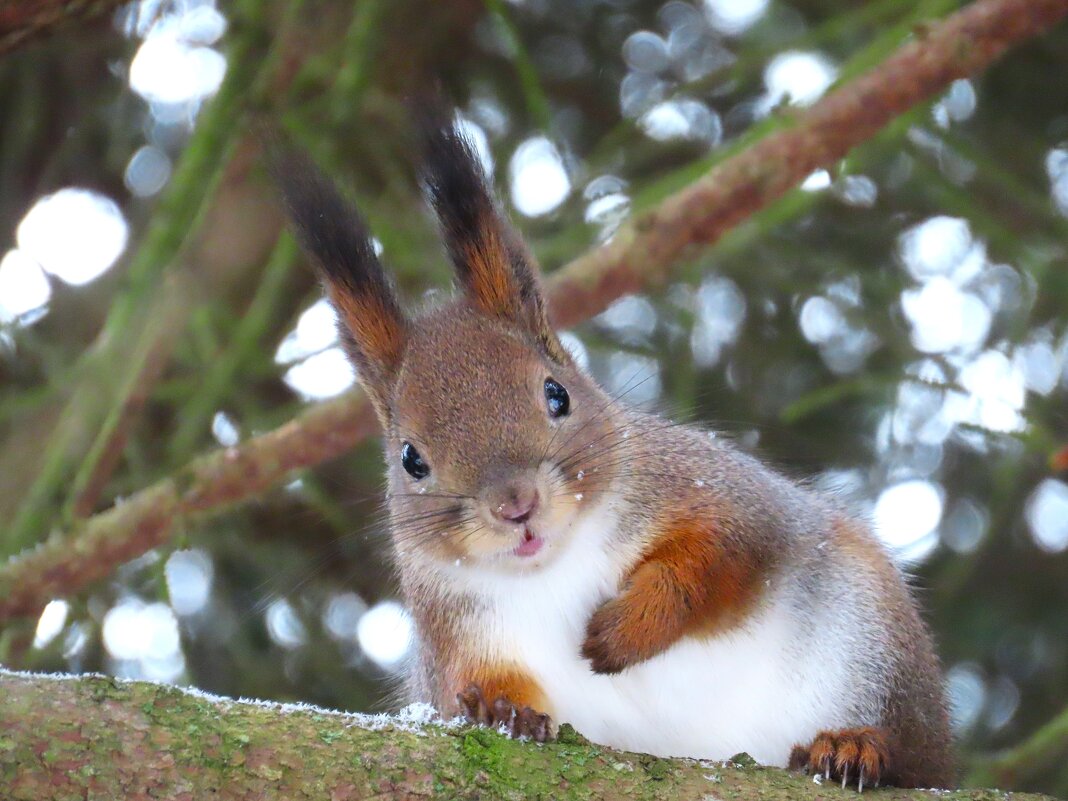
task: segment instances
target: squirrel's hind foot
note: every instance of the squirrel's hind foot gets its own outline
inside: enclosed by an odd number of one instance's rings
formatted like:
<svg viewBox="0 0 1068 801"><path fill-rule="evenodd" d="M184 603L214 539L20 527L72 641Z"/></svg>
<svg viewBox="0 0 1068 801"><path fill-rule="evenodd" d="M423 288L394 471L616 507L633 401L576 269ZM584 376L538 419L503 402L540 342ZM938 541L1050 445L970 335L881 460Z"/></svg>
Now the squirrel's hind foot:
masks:
<svg viewBox="0 0 1068 801"><path fill-rule="evenodd" d="M797 745L792 751L789 762L789 769L819 775L826 779L840 780L843 787L855 782L858 790L862 792L865 786L877 786L886 777L889 766L889 752L885 733L880 729L872 727L820 732L809 746Z"/></svg>
<svg viewBox="0 0 1068 801"><path fill-rule="evenodd" d="M547 714L540 713L528 706L519 707L504 696L500 696L491 703L487 701L481 688L476 684L470 684L465 690L457 694L457 701L466 719L471 723L504 729L512 738L527 737L542 744L553 739L551 719Z"/></svg>

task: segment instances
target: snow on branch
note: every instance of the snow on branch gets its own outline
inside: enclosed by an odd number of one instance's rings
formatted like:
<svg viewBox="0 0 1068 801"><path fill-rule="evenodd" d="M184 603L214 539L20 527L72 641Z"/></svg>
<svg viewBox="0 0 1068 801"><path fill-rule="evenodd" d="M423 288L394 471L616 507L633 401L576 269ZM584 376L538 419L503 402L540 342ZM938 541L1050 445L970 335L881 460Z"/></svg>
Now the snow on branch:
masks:
<svg viewBox="0 0 1068 801"><path fill-rule="evenodd" d="M77 676L18 673L0 670L0 777L4 799L46 801L71 798L238 799L449 799L677 799L761 798L767 801L815 801L843 791L818 784L810 777L757 766L743 754L724 762L659 758L617 751L590 743L566 726L557 742L544 745L510 740L499 732L439 721L427 706L412 707L398 716L353 715L302 705L230 700L192 690L94 675ZM996 796L987 791L884 790L878 796L889 801L939 798L948 801L978 801ZM1038 801L1043 797L1013 793L1015 801Z"/></svg>

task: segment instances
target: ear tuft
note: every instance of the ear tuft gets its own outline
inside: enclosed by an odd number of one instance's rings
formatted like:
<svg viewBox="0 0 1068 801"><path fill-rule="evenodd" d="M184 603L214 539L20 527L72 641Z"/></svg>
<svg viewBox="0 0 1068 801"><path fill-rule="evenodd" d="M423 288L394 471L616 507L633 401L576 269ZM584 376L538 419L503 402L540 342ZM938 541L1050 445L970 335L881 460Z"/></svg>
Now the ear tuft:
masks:
<svg viewBox="0 0 1068 801"><path fill-rule="evenodd" d="M439 220L445 245L460 282L471 301L484 313L520 324L532 333L550 356L558 360L567 360L567 356L549 325L540 288L537 269L518 235L514 232L496 203L474 147L458 129L452 117L446 115L440 102L426 102L416 114L423 146L422 179L428 200Z"/></svg>
<svg viewBox="0 0 1068 801"><path fill-rule="evenodd" d="M347 349L376 405L383 403L386 395L385 386L399 365L406 341L407 324L388 278L375 253L369 232L357 211L303 153L275 146L269 156L270 169L277 183L300 245L312 258L338 315Z"/></svg>
<svg viewBox="0 0 1068 801"><path fill-rule="evenodd" d="M504 230L480 163L472 145L457 129L453 122L438 116L425 116L423 122L424 144L423 180L428 198L440 222L449 256L455 265L462 284L482 310L491 315L508 315L513 309L513 299L521 290L511 264L510 231Z"/></svg>

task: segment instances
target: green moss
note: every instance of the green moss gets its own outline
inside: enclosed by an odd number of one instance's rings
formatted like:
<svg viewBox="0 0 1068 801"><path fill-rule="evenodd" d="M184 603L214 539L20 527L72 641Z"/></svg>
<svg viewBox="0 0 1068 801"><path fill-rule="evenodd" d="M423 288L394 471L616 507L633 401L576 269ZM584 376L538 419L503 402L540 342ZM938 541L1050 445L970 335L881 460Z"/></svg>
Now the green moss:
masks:
<svg viewBox="0 0 1068 801"><path fill-rule="evenodd" d="M27 739L4 729L7 714L23 700L41 697L28 692L5 695L0 681L0 788L26 777L23 766L30 765L38 778L64 774L67 789L82 798L89 787L119 788L133 752L163 741L175 769L159 768L160 782L190 781L194 797L205 797L206 788L227 784L282 798L328 799L337 787L393 788L409 797L535 801L584 801L601 798L656 799L816 799L839 788L820 789L807 779L769 768L751 770L752 759L742 753L732 758L733 766L712 772L691 760L665 760L588 745L583 737L565 729L560 742L543 745L513 740L492 729L436 730L419 735L400 730L376 732L342 727L330 716L301 713L278 714L272 710L238 704L217 705L165 688L140 684L114 685L103 679L88 677L74 684L38 688L45 693L76 692L87 714L81 741L73 743L48 733L42 734L46 754L31 753ZM41 725L41 705L30 703L24 713L34 721L27 731L69 730L46 715ZM993 801L1004 797L996 792L972 791L945 795L946 800ZM89 705L98 696L110 699L103 710ZM892 791L894 799L919 798L919 794ZM144 730L145 719L168 737ZM114 695L128 696L126 706L115 703ZM78 758L78 768L69 769L67 759ZM120 725L125 719L138 724L132 727ZM23 793L15 798L46 797ZM194 722L198 736L188 736Z"/></svg>
<svg viewBox="0 0 1068 801"><path fill-rule="evenodd" d="M739 752L731 757L728 761L738 767L747 768L757 767L758 765L757 761L746 752Z"/></svg>
<svg viewBox="0 0 1068 801"><path fill-rule="evenodd" d="M493 797L523 799L544 799L560 797L558 780L577 781L587 773L583 769L575 770L570 754L561 754L552 746L544 748L529 742L514 740L492 729L474 728L462 734L459 751L463 760L462 770L467 779L485 788Z"/></svg>
<svg viewBox="0 0 1068 801"><path fill-rule="evenodd" d="M642 755L640 761L647 775L651 780L658 781L663 781L671 777L674 771L670 763L648 755Z"/></svg>
<svg viewBox="0 0 1068 801"><path fill-rule="evenodd" d="M278 781L282 778L284 774L282 770L267 764L263 764L256 767L252 772L259 777L272 781Z"/></svg>
<svg viewBox="0 0 1068 801"><path fill-rule="evenodd" d="M592 743L581 734L570 724L565 723L560 725L557 735L557 743L561 745L569 745L588 746Z"/></svg>
<svg viewBox="0 0 1068 801"><path fill-rule="evenodd" d="M502 760L501 745L504 741L504 736L485 728L472 728L464 734L461 743L461 751L466 761L471 776L481 770L498 769Z"/></svg>

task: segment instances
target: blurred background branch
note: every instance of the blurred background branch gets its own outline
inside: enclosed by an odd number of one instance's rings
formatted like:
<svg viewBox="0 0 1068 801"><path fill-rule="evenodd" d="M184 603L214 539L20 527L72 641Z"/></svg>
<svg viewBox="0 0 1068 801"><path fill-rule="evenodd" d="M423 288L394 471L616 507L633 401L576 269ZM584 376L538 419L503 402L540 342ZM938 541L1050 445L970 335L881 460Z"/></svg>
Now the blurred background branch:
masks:
<svg viewBox="0 0 1068 801"><path fill-rule="evenodd" d="M1065 708L1052 720L1022 742L1002 753L977 760L967 776L967 782L973 786L1016 786L1052 768L1063 768L1064 755L1068 750L1068 708Z"/></svg>
<svg viewBox="0 0 1068 801"><path fill-rule="evenodd" d="M896 116L948 86L951 81L981 69L1015 43L1043 32L1068 13L1066 0L981 0L936 26L874 70L835 91L773 133L714 167L708 174L627 222L610 243L578 258L552 275L549 288L553 319L560 327L570 327L596 314L625 294L659 289L686 248L716 242L723 233L777 199L814 170L833 163ZM60 535L0 568L0 618L37 613L50 598L77 590L121 563L162 543L182 516L224 508L274 485L292 472L340 456L373 430L366 404L356 396L329 409L313 408L275 432L203 458L178 476L138 493L116 512L104 513L87 527ZM95 464L113 429L130 412L128 394L122 392L120 404L86 463ZM190 419L203 421L205 410L215 407L212 387L226 380L221 373L210 372L206 391L198 396ZM58 470L46 489L31 493L27 507L64 478ZM16 546L25 536L18 517L12 530ZM248 348L251 336L237 338L235 346ZM278 261L287 266L293 252L287 249ZM246 319L260 325L259 312ZM275 285L268 272L266 290ZM80 490L90 479L75 481ZM282 452L300 458L280 459ZM172 291L167 303L178 302ZM72 550L71 537L81 540Z"/></svg>
<svg viewBox="0 0 1068 801"><path fill-rule="evenodd" d="M125 0L7 0L0 9L0 55L10 52L26 42L49 33L59 26L92 21L114 11L124 4Z"/></svg>

